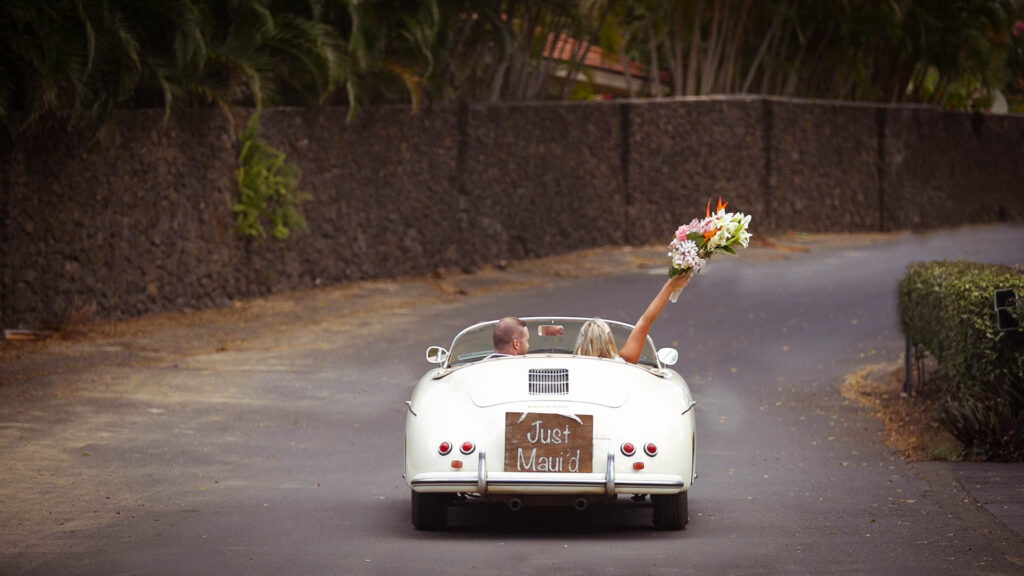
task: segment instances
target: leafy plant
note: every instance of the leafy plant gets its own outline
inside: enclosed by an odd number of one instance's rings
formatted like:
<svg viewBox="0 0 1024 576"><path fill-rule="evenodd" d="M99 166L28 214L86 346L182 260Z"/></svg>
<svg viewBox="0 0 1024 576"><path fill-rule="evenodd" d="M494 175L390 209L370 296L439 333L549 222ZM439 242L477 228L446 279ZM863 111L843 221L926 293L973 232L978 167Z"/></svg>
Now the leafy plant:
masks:
<svg viewBox="0 0 1024 576"><path fill-rule="evenodd" d="M306 221L299 209L301 203L309 196L298 189L301 173L297 166L287 162L284 154L259 137L259 115L254 115L249 121L239 140L240 146L237 171L238 201L232 208L237 213L236 228L243 236L266 238L268 234L265 225L270 229L270 236L278 240L284 240L290 237L292 229L307 227Z"/></svg>
<svg viewBox="0 0 1024 576"><path fill-rule="evenodd" d="M1015 296L1013 299L1013 304L1010 310L1011 315L1020 325L1024 326L1024 300L1019 296Z"/></svg>
<svg viewBox="0 0 1024 576"><path fill-rule="evenodd" d="M964 442L964 456L968 459L1024 461L1024 385L1021 381L981 382L954 384L943 406L940 420L956 438L970 440Z"/></svg>
<svg viewBox="0 0 1024 576"><path fill-rule="evenodd" d="M1024 294L1024 276L1008 267L960 261L921 263L910 266L899 288L899 310L903 331L918 349L934 357L938 363L938 379L942 384L936 391L941 401L940 420L965 446L965 456L977 459L1024 459L1024 346L1020 331L1002 332L997 329L993 300L996 289L1009 288Z"/></svg>

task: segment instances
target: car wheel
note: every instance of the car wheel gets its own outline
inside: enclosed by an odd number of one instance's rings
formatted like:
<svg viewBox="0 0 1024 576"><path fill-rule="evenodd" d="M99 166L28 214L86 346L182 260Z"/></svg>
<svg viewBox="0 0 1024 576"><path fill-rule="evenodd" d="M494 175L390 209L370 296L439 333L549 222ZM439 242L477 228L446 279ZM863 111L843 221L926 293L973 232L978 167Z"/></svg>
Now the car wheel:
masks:
<svg viewBox="0 0 1024 576"><path fill-rule="evenodd" d="M655 528L659 530L683 530L688 522L688 506L687 491L676 494L666 495L650 495L653 506L653 523Z"/></svg>
<svg viewBox="0 0 1024 576"><path fill-rule="evenodd" d="M443 530L447 525L447 515L448 505L452 498L452 494L442 493L420 493L412 491L411 496L412 512L411 516L414 527L419 530Z"/></svg>

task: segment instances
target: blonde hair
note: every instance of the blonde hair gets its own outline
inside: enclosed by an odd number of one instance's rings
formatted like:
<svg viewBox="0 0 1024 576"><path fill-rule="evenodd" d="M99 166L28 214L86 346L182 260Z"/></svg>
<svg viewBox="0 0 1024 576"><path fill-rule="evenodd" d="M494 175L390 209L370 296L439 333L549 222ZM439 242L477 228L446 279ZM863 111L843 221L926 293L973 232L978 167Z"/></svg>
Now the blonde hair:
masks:
<svg viewBox="0 0 1024 576"><path fill-rule="evenodd" d="M577 339L574 353L578 355L585 355L606 358L614 358L618 356L618 348L609 325L598 317L586 322L581 328Z"/></svg>

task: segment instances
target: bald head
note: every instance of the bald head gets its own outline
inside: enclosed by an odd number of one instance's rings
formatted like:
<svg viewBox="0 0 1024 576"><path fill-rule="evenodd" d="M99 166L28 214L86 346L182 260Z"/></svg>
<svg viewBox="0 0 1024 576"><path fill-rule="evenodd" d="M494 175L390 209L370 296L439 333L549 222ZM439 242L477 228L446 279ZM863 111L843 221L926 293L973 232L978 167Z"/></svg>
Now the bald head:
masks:
<svg viewBox="0 0 1024 576"><path fill-rule="evenodd" d="M498 321L494 328L493 337L493 341L495 353L501 354L518 355L522 355L526 354L529 348L529 332L525 322L518 318L514 317L505 317Z"/></svg>

